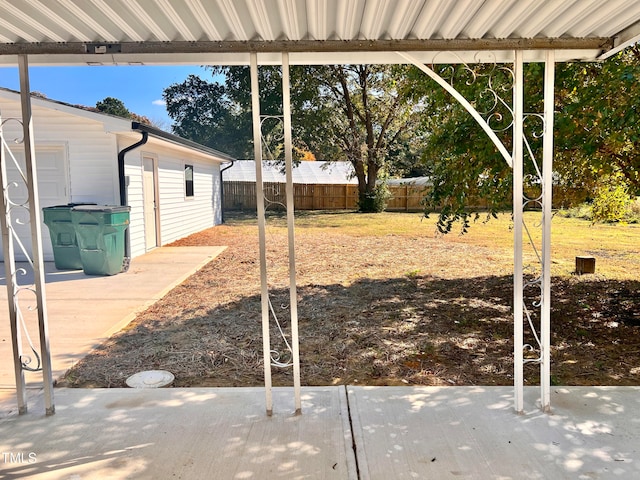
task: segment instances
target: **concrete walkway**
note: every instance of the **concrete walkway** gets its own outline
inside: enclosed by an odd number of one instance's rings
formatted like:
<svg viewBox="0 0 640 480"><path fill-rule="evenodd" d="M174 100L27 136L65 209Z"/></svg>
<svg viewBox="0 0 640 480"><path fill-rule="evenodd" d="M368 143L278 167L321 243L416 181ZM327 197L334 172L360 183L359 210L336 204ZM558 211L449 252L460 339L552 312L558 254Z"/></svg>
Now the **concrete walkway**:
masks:
<svg viewBox="0 0 640 480"><path fill-rule="evenodd" d="M161 247L132 260L130 268L127 272L112 276L87 276L81 271L58 271L52 263L45 263L47 307L54 379L61 377L65 372L93 348L134 319L137 313L151 305L222 252L225 247ZM7 305L7 293L3 267L0 279L0 360L0 406L8 405L3 400L15 395L15 386ZM42 374L27 372L28 385L36 387L42 383ZM27 325L31 337L35 342L38 338L38 328L33 317ZM22 277L18 283L27 284L33 281Z"/></svg>

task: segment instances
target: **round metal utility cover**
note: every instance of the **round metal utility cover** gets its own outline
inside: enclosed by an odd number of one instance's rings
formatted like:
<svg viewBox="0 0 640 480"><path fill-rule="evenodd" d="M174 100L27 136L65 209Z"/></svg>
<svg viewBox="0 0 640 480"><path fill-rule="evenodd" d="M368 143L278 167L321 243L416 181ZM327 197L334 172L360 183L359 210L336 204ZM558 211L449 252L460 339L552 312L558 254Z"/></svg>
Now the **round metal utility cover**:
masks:
<svg viewBox="0 0 640 480"><path fill-rule="evenodd" d="M168 371L160 370L150 370L148 371L139 372L127 378L125 383L132 388L160 388L171 384L174 380L174 375Z"/></svg>

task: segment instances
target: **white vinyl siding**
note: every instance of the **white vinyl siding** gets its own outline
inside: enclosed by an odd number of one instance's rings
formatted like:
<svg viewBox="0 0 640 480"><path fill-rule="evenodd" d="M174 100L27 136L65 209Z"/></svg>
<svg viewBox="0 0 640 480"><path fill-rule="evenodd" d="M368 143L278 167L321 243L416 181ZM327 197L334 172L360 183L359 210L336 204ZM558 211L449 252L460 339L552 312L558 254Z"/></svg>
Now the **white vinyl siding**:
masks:
<svg viewBox="0 0 640 480"><path fill-rule="evenodd" d="M145 236L142 156L147 153L158 159L158 207L160 214L160 244L164 245L217 224L221 223L220 165L213 157L183 146L174 146L150 136L147 143L127 153L125 157L125 175L128 179L127 194L130 211L130 245L132 258L146 253ZM36 156L39 148L55 146L63 151L66 160L65 173L69 184L60 186L65 192L67 201L77 203L91 202L100 205L119 205L118 152L140 140L141 134L130 131L131 121L102 115L34 98L32 103ZM19 96L0 91L0 110L3 120L21 117ZM22 137L22 125L14 120L2 126L7 141ZM194 197L185 197L185 164L194 166ZM49 232L43 229L45 260L52 260Z"/></svg>
<svg viewBox="0 0 640 480"><path fill-rule="evenodd" d="M219 194L219 165L194 158L189 158L166 155L160 155L158 173L161 234L161 243L166 244L220 223L220 198L213 195L216 190ZM194 194L191 198L185 195L184 164L193 165Z"/></svg>
<svg viewBox="0 0 640 480"><path fill-rule="evenodd" d="M117 175L117 148L115 136L105 132L103 123L63 112L32 105L35 144L66 144L67 148L69 175L69 196L71 203L92 202L100 204L112 204L117 201L118 182ZM6 101L0 97L0 108L3 120L11 117L20 118L19 103ZM4 130L6 138L22 138L21 125L14 121L5 123Z"/></svg>
<svg viewBox="0 0 640 480"><path fill-rule="evenodd" d="M142 158L140 150L134 149L125 155L125 175L128 179L127 194L127 203L130 207L130 224L129 228L131 255L133 257L141 255L146 252L145 243L144 220L143 174L142 169ZM120 149L125 148L126 144L120 146Z"/></svg>
<svg viewBox="0 0 640 480"><path fill-rule="evenodd" d="M160 244L165 245L181 238L221 223L220 176L220 167L217 162L193 156L149 143L128 153L125 159L125 172L129 179L128 192L128 203L131 208L130 236L132 258L146 252L144 216L143 176L142 159L144 155L157 157L158 167L158 197ZM184 164L194 165L194 197L186 197L185 192Z"/></svg>
<svg viewBox="0 0 640 480"><path fill-rule="evenodd" d="M68 200L68 169L65 145L48 145L38 144L36 150L38 189L41 208L55 205L66 204ZM14 158L17 162L21 171L26 173L26 168L23 147L19 146L11 149L11 155L2 158L6 163L6 167L9 184L15 182L15 186L9 187L9 199L19 205L26 204L28 200L27 186L19 174ZM28 254L32 259L32 246L29 214L22 208L12 208L13 226ZM45 224L41 222L43 257L47 260L53 260L53 251L48 228ZM15 256L17 260L27 260L21 248L16 245ZM0 260L3 259L2 241L0 237ZM40 220L44 220L42 212Z"/></svg>

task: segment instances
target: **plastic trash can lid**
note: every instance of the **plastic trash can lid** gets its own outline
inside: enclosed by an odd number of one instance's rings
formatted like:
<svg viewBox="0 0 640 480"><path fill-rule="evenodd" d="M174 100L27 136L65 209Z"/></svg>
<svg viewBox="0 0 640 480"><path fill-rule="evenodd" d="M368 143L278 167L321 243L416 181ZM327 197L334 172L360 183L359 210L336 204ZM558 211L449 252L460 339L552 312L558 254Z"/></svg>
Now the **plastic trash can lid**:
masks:
<svg viewBox="0 0 640 480"><path fill-rule="evenodd" d="M93 205L82 205L73 207L72 210L75 211L95 212L102 213L109 213L130 212L130 206L108 205Z"/></svg>
<svg viewBox="0 0 640 480"><path fill-rule="evenodd" d="M74 207L79 206L96 205L96 203L88 202L79 202L77 203L71 203L60 205L58 205L43 207L43 210L48 209L70 209Z"/></svg>

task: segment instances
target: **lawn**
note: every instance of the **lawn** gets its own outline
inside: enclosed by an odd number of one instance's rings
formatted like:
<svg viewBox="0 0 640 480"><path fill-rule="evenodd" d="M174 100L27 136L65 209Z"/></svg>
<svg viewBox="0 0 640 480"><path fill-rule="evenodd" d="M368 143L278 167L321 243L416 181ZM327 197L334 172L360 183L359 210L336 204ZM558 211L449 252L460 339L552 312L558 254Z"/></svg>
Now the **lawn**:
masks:
<svg viewBox="0 0 640 480"><path fill-rule="evenodd" d="M468 234L437 235L434 221L413 213L360 214L347 212L299 212L296 219L296 255L302 379L304 385L360 384L370 385L512 385L512 303L513 238L510 214L473 224ZM227 214L227 223L183 239L174 245L228 245L228 250L144 312L126 328L78 363L61 383L68 386L121 387L129 375L145 369L167 369L176 375L175 386L242 386L263 384L258 245L255 215ZM552 383L567 385L639 385L640 381L640 286L637 273L640 267L640 225L592 225L584 220L555 217L552 230ZM280 214L269 214L267 234L270 299L274 311L287 332L289 304L286 218ZM596 274L577 276L573 272L577 255L596 256ZM274 368L274 385L291 384L291 370ZM272 346L286 362L288 356L273 324ZM528 384L537 384L539 372L534 365L527 365L525 373ZM527 224L534 229L534 214L527 214Z"/></svg>

